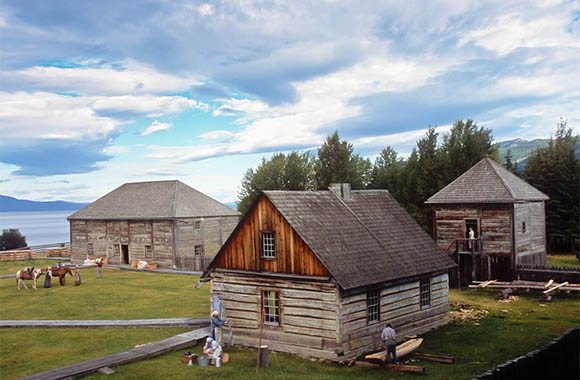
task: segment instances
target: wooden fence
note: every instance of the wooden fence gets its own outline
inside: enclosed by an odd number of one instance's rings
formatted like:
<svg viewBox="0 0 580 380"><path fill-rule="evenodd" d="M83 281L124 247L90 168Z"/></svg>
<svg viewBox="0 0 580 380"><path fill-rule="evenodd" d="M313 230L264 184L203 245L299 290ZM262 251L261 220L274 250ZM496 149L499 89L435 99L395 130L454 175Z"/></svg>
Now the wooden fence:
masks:
<svg viewBox="0 0 580 380"><path fill-rule="evenodd" d="M563 283L563 282L576 283L580 283L580 268L568 267L537 266L536 266L518 265L516 269L516 277L520 280L542 282L546 282L552 279L556 282Z"/></svg>
<svg viewBox="0 0 580 380"><path fill-rule="evenodd" d="M514 380L523 379L527 380L534 379L580 379L580 327L576 327L565 332L563 335L538 349L496 367L473 379L474 380Z"/></svg>
<svg viewBox="0 0 580 380"><path fill-rule="evenodd" d="M12 250L10 251L0 251L0 261L18 261L35 259L37 254L34 250Z"/></svg>

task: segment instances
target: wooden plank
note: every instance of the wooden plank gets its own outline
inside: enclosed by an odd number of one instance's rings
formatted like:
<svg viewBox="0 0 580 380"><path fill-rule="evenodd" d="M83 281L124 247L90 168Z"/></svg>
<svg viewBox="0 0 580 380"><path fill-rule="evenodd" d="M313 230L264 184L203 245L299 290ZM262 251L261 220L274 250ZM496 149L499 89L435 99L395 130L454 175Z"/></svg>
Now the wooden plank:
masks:
<svg viewBox="0 0 580 380"><path fill-rule="evenodd" d="M568 285L568 282L564 282L547 290L543 292L543 294L547 294L551 292L564 286Z"/></svg>
<svg viewBox="0 0 580 380"><path fill-rule="evenodd" d="M412 355L415 358L417 358L436 362L448 364L453 364L454 362L454 358L450 356L437 355L424 353L420 352L413 352Z"/></svg>

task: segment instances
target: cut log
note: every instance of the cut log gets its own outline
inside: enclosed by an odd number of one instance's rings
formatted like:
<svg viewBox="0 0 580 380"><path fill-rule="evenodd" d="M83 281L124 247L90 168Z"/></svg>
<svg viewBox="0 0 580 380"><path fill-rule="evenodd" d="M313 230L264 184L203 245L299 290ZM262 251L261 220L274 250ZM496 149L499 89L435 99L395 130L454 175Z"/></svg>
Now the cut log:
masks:
<svg viewBox="0 0 580 380"><path fill-rule="evenodd" d="M258 360L260 369L261 368L265 368L269 366L269 347L266 345L262 345L259 349L259 358Z"/></svg>
<svg viewBox="0 0 580 380"><path fill-rule="evenodd" d="M547 294L561 287L568 285L568 282L564 282L547 290L542 293L547 295Z"/></svg>
<svg viewBox="0 0 580 380"><path fill-rule="evenodd" d="M545 286L544 284L544 288L548 289L546 288L548 288L553 284L554 280L552 279L551 278Z"/></svg>
<svg viewBox="0 0 580 380"><path fill-rule="evenodd" d="M496 282L498 281L496 280L490 280L483 282L479 284L479 287L484 288L491 284L495 283Z"/></svg>
<svg viewBox="0 0 580 380"><path fill-rule="evenodd" d="M438 355L423 353L417 352L413 352L412 355L413 357L426 360L443 363L448 364L453 364L454 362L454 358L449 356Z"/></svg>
<svg viewBox="0 0 580 380"><path fill-rule="evenodd" d="M364 361L356 361L355 360L354 365L361 367L368 368L385 368L385 366L380 364L372 363Z"/></svg>

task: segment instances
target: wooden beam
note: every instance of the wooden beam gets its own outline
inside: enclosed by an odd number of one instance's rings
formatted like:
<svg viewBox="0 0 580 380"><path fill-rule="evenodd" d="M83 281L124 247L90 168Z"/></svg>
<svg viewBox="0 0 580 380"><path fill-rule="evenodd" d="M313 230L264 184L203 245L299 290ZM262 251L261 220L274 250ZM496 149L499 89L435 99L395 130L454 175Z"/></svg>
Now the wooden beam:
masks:
<svg viewBox="0 0 580 380"><path fill-rule="evenodd" d="M402 372L414 373L421 374L425 373L425 367L407 365L393 364L387 364L386 366L387 368Z"/></svg>
<svg viewBox="0 0 580 380"><path fill-rule="evenodd" d="M495 283L496 282L498 281L496 280L490 280L483 282L478 285L479 287L484 288L491 284Z"/></svg>
<svg viewBox="0 0 580 380"><path fill-rule="evenodd" d="M454 358L449 356L437 355L418 352L411 353L413 357L421 359L448 364L453 364L454 362Z"/></svg>
<svg viewBox="0 0 580 380"><path fill-rule="evenodd" d="M568 282L564 282L547 290L543 292L543 294L547 294L561 287L568 285Z"/></svg>
<svg viewBox="0 0 580 380"><path fill-rule="evenodd" d="M546 288L548 288L553 284L554 280L552 279L551 278L545 286L544 284L544 288L548 289Z"/></svg>

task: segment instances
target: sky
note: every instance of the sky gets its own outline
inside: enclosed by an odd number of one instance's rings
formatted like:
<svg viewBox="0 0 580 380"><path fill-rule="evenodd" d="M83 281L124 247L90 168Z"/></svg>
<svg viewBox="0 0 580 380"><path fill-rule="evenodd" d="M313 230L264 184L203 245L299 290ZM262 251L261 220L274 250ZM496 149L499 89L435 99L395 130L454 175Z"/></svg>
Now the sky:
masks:
<svg viewBox="0 0 580 380"><path fill-rule="evenodd" d="M443 135L455 121L471 118L480 126L492 129L495 142L519 138L549 138L562 117L577 135L580 131L580 1L441 0L423 1L261 1L111 0L89 1L67 0L0 0L0 194L37 201L63 200L90 203L126 182L179 180L222 202L235 202L244 173L277 152L316 150L333 131L353 144L356 153L373 160L388 145L405 158L430 126Z"/></svg>

